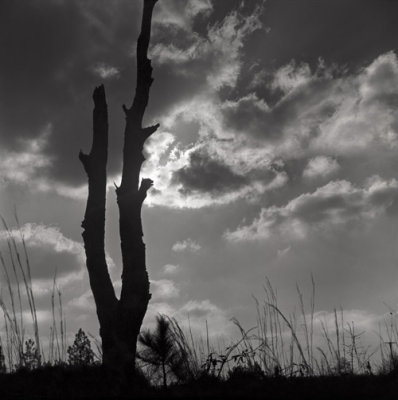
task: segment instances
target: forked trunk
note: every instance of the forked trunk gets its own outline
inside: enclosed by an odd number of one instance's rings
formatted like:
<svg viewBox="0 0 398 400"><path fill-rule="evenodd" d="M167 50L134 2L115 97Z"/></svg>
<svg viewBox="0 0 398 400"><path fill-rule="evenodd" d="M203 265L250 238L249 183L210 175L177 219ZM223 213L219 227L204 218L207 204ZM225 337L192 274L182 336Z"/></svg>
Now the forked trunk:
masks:
<svg viewBox="0 0 398 400"><path fill-rule="evenodd" d="M120 217L119 222L123 268L121 297L117 300L108 271L104 247L107 151L108 141L108 126L107 107L104 86L96 88L93 95L95 106L93 114L93 142L90 154L86 155L80 152L79 157L88 176L88 197L85 215L82 225L90 284L95 300L100 327L103 351L103 364L118 371L129 371L134 367L137 340L150 297L148 273L147 274L141 217L141 209L148 190L152 185L151 179L143 179L139 185L140 170L144 159L142 152L145 140L156 131L159 125L143 128L142 121L148 101L150 87L153 81L151 63L147 56L151 26L152 12L157 0L144 0L144 6L141 30L137 45L137 83L135 96L131 107L122 106L126 116L126 125L124 135L122 183L116 190Z"/></svg>

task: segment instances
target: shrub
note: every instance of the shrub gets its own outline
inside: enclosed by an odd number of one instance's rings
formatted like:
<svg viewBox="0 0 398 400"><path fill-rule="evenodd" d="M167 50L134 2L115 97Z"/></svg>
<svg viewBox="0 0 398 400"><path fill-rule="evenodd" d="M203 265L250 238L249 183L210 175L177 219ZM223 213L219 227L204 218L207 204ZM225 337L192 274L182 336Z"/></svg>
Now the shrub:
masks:
<svg viewBox="0 0 398 400"><path fill-rule="evenodd" d="M389 355L388 357L382 359L381 365L379 366L378 373L382 375L398 375L398 354L394 351L392 351Z"/></svg>
<svg viewBox="0 0 398 400"><path fill-rule="evenodd" d="M40 365L41 358L39 352L35 343L33 339L28 339L25 343L25 349L22 355L23 363L23 367L24 367L29 370L37 369Z"/></svg>
<svg viewBox="0 0 398 400"><path fill-rule="evenodd" d="M142 350L137 353L137 358L142 361L147 368L151 369L154 374L160 374L164 388L167 387L167 375L171 375L179 381L184 375L185 358L173 337L172 331L170 326L170 322L165 316L159 315L156 320L156 327L154 331L144 330L139 336L138 340Z"/></svg>
<svg viewBox="0 0 398 400"><path fill-rule="evenodd" d="M84 331L80 328L78 332L75 336L75 339L73 345L68 347L67 351L68 355L68 361L70 365L77 366L86 366L94 364L94 353L91 347L91 343Z"/></svg>
<svg viewBox="0 0 398 400"><path fill-rule="evenodd" d="M228 373L228 380L236 382L245 381L260 380L264 378L264 374L259 364L256 363L252 366L246 366L238 365L233 367Z"/></svg>

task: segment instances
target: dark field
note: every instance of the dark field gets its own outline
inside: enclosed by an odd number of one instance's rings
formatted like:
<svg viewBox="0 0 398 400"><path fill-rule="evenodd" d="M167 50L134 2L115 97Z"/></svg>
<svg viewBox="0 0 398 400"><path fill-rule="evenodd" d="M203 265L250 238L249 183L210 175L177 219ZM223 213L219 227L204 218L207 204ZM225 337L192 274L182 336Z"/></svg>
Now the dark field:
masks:
<svg viewBox="0 0 398 400"><path fill-rule="evenodd" d="M290 378L264 378L243 373L225 380L219 380L210 376L206 376L182 385L172 385L166 389L151 386L142 376L137 376L133 385L133 380L127 385L115 385L115 379L103 371L101 367L76 368L62 367L49 367L35 370L31 372L21 371L11 374L4 374L0 376L0 399L80 399L90 398L163 399L242 398L253 399L354 399L396 399L398 392L398 376L394 374L379 376L350 376Z"/></svg>

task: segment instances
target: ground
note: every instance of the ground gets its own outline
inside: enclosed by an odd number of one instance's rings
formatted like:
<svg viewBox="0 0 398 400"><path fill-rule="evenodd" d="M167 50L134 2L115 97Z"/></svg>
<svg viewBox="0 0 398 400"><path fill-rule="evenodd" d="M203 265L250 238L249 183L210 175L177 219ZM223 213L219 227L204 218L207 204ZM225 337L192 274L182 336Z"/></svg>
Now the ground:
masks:
<svg viewBox="0 0 398 400"><path fill-rule="evenodd" d="M114 388L114 378L106 373L99 367L79 368L49 367L40 369L30 372L25 370L16 373L0 375L0 399L86 399L90 398L105 399L119 398L130 399L203 399L212 398L232 399L236 398L273 400L292 399L320 400L327 399L374 399L380 400L397 398L398 390L398 375L375 376L369 375L290 378L259 378L258 376L244 375L221 381L210 376L182 385L174 385L166 389L150 386L143 376L136 377L136 386L130 384L121 391Z"/></svg>

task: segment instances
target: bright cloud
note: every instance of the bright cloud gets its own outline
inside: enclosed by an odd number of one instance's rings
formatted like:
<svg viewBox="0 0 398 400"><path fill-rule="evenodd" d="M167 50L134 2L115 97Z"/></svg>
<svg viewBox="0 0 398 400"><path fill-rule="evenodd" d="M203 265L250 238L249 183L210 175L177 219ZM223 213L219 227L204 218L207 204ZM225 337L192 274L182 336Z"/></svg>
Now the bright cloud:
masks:
<svg viewBox="0 0 398 400"><path fill-rule="evenodd" d="M351 326L354 324L356 329L364 330L367 332L377 332L378 324L382 321L384 316L371 313L365 310L359 310L353 309L351 310L337 310L336 312L322 311L317 311L314 315L314 325L317 330L321 331L323 325L331 333L336 333L336 323L340 330L347 329L347 323Z"/></svg>
<svg viewBox="0 0 398 400"><path fill-rule="evenodd" d="M231 241L268 240L272 235L283 235L294 238L305 238L310 230L327 231L337 226L347 225L353 222L363 222L376 217L387 210L398 199L398 182L394 179L385 181L376 175L366 182L363 188L357 187L344 180L330 182L311 193L305 193L300 195L281 207L272 206L261 210L260 214L251 224L238 227L235 231L227 231L224 236Z"/></svg>
<svg viewBox="0 0 398 400"><path fill-rule="evenodd" d="M103 63L99 63L92 67L92 69L93 73L99 76L99 77L103 79L107 79L116 78L120 76L120 72L116 67Z"/></svg>
<svg viewBox="0 0 398 400"><path fill-rule="evenodd" d="M210 13L214 9L210 0L190 0L182 2L174 0L164 2L159 2L153 17L154 32L161 27L167 27L170 29L179 29L190 33L193 21L196 17Z"/></svg>
<svg viewBox="0 0 398 400"><path fill-rule="evenodd" d="M297 66L293 59L289 64L283 66L277 70L271 83L271 88L275 90L278 89L282 90L285 94L296 88L309 82L312 77L311 69L307 63L302 63Z"/></svg>
<svg viewBox="0 0 398 400"><path fill-rule="evenodd" d="M6 185L11 183L25 185L29 185L33 181L32 188L39 179L39 173L51 166L52 162L51 158L45 155L44 151L47 145L48 138L51 133L52 126L50 124L43 132L43 133L34 139L21 141L21 150L17 151L6 152L0 151L0 184Z"/></svg>
<svg viewBox="0 0 398 400"><path fill-rule="evenodd" d="M340 169L338 162L334 159L330 157L321 156L317 156L311 159L310 159L308 163L303 172L303 177L307 179L323 178L328 177L336 172Z"/></svg>
<svg viewBox="0 0 398 400"><path fill-rule="evenodd" d="M151 284L150 289L153 296L153 301L160 301L178 297L179 295L179 290L174 281L166 279L162 279L160 280L151 280L150 283Z"/></svg>
<svg viewBox="0 0 398 400"><path fill-rule="evenodd" d="M170 317L175 318L186 333L192 332L198 339L207 335L206 325L208 328L208 333L211 338L227 337L230 333L234 332L234 327L228 312L214 304L209 300L190 300L181 306L176 307L164 302L149 303L148 311L145 317L144 326L153 325L156 316L160 314L165 314Z"/></svg>
<svg viewBox="0 0 398 400"><path fill-rule="evenodd" d="M169 274L174 274L180 270L182 268L178 265L171 264L167 264L163 267L164 273Z"/></svg>
<svg viewBox="0 0 398 400"><path fill-rule="evenodd" d="M69 198L81 200L87 198L87 183L78 187L56 181L48 177L49 172L54 163L54 159L46 154L46 150L49 145L49 141L52 134L53 128L50 123L46 128L40 135L33 139L21 140L21 149L17 151L0 152L0 186L17 185L28 189L33 192L54 192L61 196ZM109 185L114 184L110 182Z"/></svg>
<svg viewBox="0 0 398 400"><path fill-rule="evenodd" d="M204 36L192 30L191 22L199 13L211 11L211 2L205 2L190 2L186 3L185 18L178 13L168 14L166 5L162 7L155 21L160 24L184 30L184 41L179 38L180 46L173 43L158 43L151 49L151 56L155 62L162 64L174 64L179 66L178 73L185 75L202 74L203 66L208 70L206 78L210 92L226 86L234 88L242 66L241 51L245 40L251 33L263 27L259 18L263 9L259 6L249 15L245 16L233 11L221 21L212 26Z"/></svg>
<svg viewBox="0 0 398 400"><path fill-rule="evenodd" d="M173 245L172 250L176 252L183 252L187 251L192 252L198 252L201 248L200 244L189 238L182 241L177 242Z"/></svg>
<svg viewBox="0 0 398 400"><path fill-rule="evenodd" d="M187 145L183 145L184 138L168 132L161 132L149 140L146 146L146 151L149 156L143 167L142 176L151 177L154 181L155 190L149 192L147 205L162 205L179 208L183 207L192 208L198 208L214 204L227 204L242 198L254 201L265 192L279 188L285 185L288 180L286 173L277 169L272 155L266 149L259 147L246 146L243 140L234 140L232 134L223 128L221 115L218 106L201 97L196 98L180 107L176 108L165 120L165 126L169 131L177 130L181 121L197 123L198 127L193 142Z"/></svg>
<svg viewBox="0 0 398 400"><path fill-rule="evenodd" d="M67 252L78 256L82 256L84 250L82 244L66 237L61 233L60 229L56 227L46 226L41 224L27 223L21 227L21 232L26 242L30 246L37 247L48 246L54 249L55 252ZM15 237L19 237L16 231L11 233L13 233Z"/></svg>
<svg viewBox="0 0 398 400"><path fill-rule="evenodd" d="M265 141L262 149L272 148L275 155L285 158L305 157L308 152L332 157L373 152L377 149L392 151L397 143L397 130L398 122L395 111L398 97L398 61L395 53L391 52L379 56L365 68L350 74L332 64L329 68L322 62L313 73L307 65L297 65L293 62L275 71L273 86L283 89L284 94L275 105L269 106L265 100L254 93L249 93L238 99L225 102L223 109L226 124L240 135L250 136L259 141Z"/></svg>
<svg viewBox="0 0 398 400"><path fill-rule="evenodd" d="M48 287L52 288L52 281L55 275L57 275L57 286L62 287L74 281L81 279L84 271L85 257L83 245L65 236L58 227L47 226L42 224L26 223L20 229L12 229L8 232L4 230L0 231L0 242L5 246L6 241L11 237L13 237L19 252L23 255L24 251L21 246L22 236L26 244L34 286L38 288L38 294L44 293L44 280L46 280Z"/></svg>

